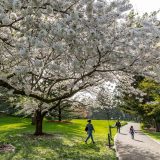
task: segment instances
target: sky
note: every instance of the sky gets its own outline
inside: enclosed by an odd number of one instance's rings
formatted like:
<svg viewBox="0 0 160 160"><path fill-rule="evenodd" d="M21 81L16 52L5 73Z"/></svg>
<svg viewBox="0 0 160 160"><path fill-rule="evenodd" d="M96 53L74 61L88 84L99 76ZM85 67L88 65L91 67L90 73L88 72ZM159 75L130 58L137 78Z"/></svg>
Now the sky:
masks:
<svg viewBox="0 0 160 160"><path fill-rule="evenodd" d="M160 0L130 0L131 4L132 4L134 9L136 10L134 11L140 12L138 13L142 14L146 12L150 12L148 13L155 11L160 10ZM158 16L160 19L160 14Z"/></svg>

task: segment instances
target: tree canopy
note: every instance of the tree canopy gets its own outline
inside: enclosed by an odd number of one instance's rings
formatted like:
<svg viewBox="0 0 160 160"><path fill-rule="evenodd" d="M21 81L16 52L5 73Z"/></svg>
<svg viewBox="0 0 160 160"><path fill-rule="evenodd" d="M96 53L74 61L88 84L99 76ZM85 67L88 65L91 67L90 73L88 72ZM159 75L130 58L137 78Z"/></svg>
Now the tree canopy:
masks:
<svg viewBox="0 0 160 160"><path fill-rule="evenodd" d="M113 75L138 72L143 72L152 64L157 61L157 54L159 53L156 47L159 40L159 30L157 25L155 16L146 16L142 18L135 16L133 11L128 13L132 6L129 2L125 0L109 2L101 0L96 1L92 0L87 1L83 0L78 1L76 0L59 0L55 1L45 0L38 1L34 0L25 1L21 0L6 0L0 2L0 10L1 14L0 21L0 42L1 50L0 54L1 58L0 65L0 85L7 88L15 93L32 97L47 103L53 102L70 97L79 91L93 85L102 79L109 80L113 79Z"/></svg>

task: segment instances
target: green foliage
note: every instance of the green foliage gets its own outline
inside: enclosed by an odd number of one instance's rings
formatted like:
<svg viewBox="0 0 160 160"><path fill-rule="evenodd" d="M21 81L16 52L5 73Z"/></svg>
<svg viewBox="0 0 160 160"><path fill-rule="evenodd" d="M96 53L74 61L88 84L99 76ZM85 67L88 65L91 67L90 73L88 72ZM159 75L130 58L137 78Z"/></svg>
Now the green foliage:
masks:
<svg viewBox="0 0 160 160"><path fill-rule="evenodd" d="M125 96L120 100L123 102L121 106L120 106L123 110L142 117L143 121L146 125L149 125L156 128L157 131L160 131L160 84L151 79L143 77L135 77L135 82L133 82L132 86L137 89L138 89L144 93L145 94L140 94L136 95L132 93L129 94L125 93L124 94ZM138 100L140 97L141 101Z"/></svg>
<svg viewBox="0 0 160 160"><path fill-rule="evenodd" d="M158 132L151 132L145 131L146 134L155 139L160 141L160 133Z"/></svg>
<svg viewBox="0 0 160 160"><path fill-rule="evenodd" d="M14 98L12 96L7 94L7 90L1 87L0 88L0 112L2 113L11 115L16 112L16 111L13 106L10 100L12 98Z"/></svg>
<svg viewBox="0 0 160 160"><path fill-rule="evenodd" d="M151 128L151 125L150 124L145 122L145 124L144 122L141 126L142 129L148 128L147 129Z"/></svg>
<svg viewBox="0 0 160 160"><path fill-rule="evenodd" d="M123 97L123 102L125 102L121 107L122 109L131 113L139 114L140 115L144 118L145 117L157 117L160 113L160 94L160 84L159 84L154 81L150 79L138 77L139 78L136 78L134 83L133 84L134 87L139 89L145 93L145 95L144 96L138 95L134 95L131 92L129 96L126 92L124 99ZM143 101L141 102L137 99L139 98L143 98Z"/></svg>
<svg viewBox="0 0 160 160"><path fill-rule="evenodd" d="M139 85L139 88L144 92L147 94L144 98L144 102L146 102L141 105L143 108L146 114L146 116L148 116L157 119L155 120L160 120L160 84L159 84L152 80L148 79L144 79Z"/></svg>
<svg viewBox="0 0 160 160"><path fill-rule="evenodd" d="M30 125L30 119L25 118L9 117L0 117L0 135L1 143L10 143L17 148L14 153L0 153L0 160L11 160L9 159L15 160L19 159L36 160L85 160L99 160L97 159L106 160L112 160L116 159L114 151L107 148L106 146L106 142L108 131L108 125L114 125L116 121L111 121L109 122L105 120L93 120L92 122L95 128L94 138L96 143L94 146L92 143L85 144L84 141L87 135L84 129L86 124L86 120L73 120L68 123L57 123L49 122L45 120L44 123L44 131L49 135L40 136L36 137L31 134L34 133L34 126ZM113 137L116 133L116 130L114 127L112 130Z"/></svg>

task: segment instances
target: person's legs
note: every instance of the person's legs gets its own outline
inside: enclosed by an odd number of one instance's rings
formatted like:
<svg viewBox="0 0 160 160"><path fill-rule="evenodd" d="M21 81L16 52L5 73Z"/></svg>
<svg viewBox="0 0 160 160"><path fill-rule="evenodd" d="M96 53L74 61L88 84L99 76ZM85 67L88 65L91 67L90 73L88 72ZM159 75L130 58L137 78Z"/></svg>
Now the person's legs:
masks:
<svg viewBox="0 0 160 160"><path fill-rule="evenodd" d="M120 127L117 127L117 133L120 133Z"/></svg>
<svg viewBox="0 0 160 160"><path fill-rule="evenodd" d="M93 143L95 143L93 137L92 132L91 134L91 139Z"/></svg>
<svg viewBox="0 0 160 160"><path fill-rule="evenodd" d="M120 127L118 127L118 131L120 134Z"/></svg>
<svg viewBox="0 0 160 160"><path fill-rule="evenodd" d="M91 133L88 133L88 136L85 141L86 143L91 136Z"/></svg>
<svg viewBox="0 0 160 160"><path fill-rule="evenodd" d="M134 133L131 133L131 138L134 139Z"/></svg>

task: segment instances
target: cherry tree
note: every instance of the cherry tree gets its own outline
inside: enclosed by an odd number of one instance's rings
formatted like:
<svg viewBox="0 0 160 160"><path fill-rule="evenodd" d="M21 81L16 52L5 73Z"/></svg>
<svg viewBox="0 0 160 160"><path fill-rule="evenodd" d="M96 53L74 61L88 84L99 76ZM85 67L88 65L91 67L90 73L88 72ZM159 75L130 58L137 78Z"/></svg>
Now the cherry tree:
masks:
<svg viewBox="0 0 160 160"><path fill-rule="evenodd" d="M46 115L47 111L52 109L59 105L60 101L71 97L78 92L103 81L111 81L119 76L122 77L128 76L128 74L147 73L157 69L159 65L159 50L156 46L159 41L159 22L154 14L150 15L146 15L142 17L136 16L129 1L123 0L109 2L105 0L26 0L2 0L0 3L0 45L1 49L0 54L0 86L7 88L11 94L17 94L35 99L39 107L36 110L37 122L37 126L41 126L43 118ZM37 129L36 135L42 134L42 129ZM47 109L43 110L42 104L48 104Z"/></svg>

